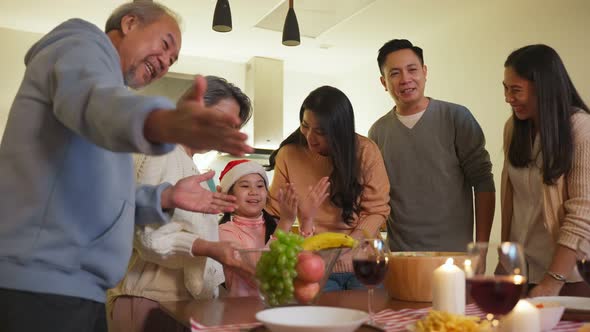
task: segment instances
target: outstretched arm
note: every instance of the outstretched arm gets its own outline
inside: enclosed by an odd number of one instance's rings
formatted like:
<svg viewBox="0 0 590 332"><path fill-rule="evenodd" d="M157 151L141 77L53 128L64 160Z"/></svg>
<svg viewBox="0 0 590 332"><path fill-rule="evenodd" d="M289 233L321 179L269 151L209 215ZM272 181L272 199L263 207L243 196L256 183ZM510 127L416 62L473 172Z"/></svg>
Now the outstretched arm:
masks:
<svg viewBox="0 0 590 332"><path fill-rule="evenodd" d="M211 214L217 214L223 212L233 212L236 207L235 203L236 199L233 195L224 194L219 192L212 192L202 187L200 183L211 179L215 173L213 170L206 173L187 177L180 180L173 186L167 188L163 191L161 200L163 209L169 209L178 208L189 211L206 213Z"/></svg>
<svg viewBox="0 0 590 332"><path fill-rule="evenodd" d="M147 140L151 142L179 143L198 150L217 150L239 156L253 152L253 149L246 144L247 135L238 131L241 123L238 116L228 113L218 111L210 107L205 107L204 96L208 86L203 76L197 75L195 79L193 92L183 96L177 105L177 110L169 110L161 109L150 112L144 123L144 134Z"/></svg>

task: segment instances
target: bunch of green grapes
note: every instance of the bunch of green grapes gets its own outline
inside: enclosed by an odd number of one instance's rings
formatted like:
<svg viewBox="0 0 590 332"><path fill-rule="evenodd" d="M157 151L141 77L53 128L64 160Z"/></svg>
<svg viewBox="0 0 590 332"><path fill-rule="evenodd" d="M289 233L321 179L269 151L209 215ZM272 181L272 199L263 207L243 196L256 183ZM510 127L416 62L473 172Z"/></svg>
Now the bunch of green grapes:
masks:
<svg viewBox="0 0 590 332"><path fill-rule="evenodd" d="M287 303L292 300L294 291L293 280L297 275L295 268L297 261L298 254L302 249L303 237L293 233L285 233L278 229L275 233L276 239L270 245L270 251L264 252L261 256L256 267L256 277L258 278L260 290L268 304L271 306L275 306Z"/></svg>

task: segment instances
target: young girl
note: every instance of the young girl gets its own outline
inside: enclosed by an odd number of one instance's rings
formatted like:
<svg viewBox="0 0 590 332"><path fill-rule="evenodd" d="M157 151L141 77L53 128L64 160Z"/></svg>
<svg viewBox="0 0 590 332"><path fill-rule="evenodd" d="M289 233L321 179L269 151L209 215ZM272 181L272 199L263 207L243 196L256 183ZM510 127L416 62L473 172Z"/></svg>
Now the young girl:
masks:
<svg viewBox="0 0 590 332"><path fill-rule="evenodd" d="M506 59L503 84L506 102L512 107L512 115L505 125L504 140L505 161L502 176L502 240L519 242L523 245L528 265L528 280L532 289L529 296L561 295L590 296L590 288L582 280L575 267L578 241L590 238L590 117L589 110L576 90L558 54L551 47L544 45L530 45L512 52Z"/></svg>
<svg viewBox="0 0 590 332"><path fill-rule="evenodd" d="M241 248L248 249L265 247L277 229L288 233L295 220L298 204L293 185L288 183L279 190L278 199L281 216L279 220L264 210L268 195L268 179L265 171L261 165L255 162L247 160L236 160L228 163L220 175L220 182L219 191L236 196L237 209L231 214L226 213L220 222L219 231L220 241L232 242ZM229 292L229 296L255 296L259 293L254 283L235 273L230 269L224 268L226 286ZM314 194L322 188L316 187Z"/></svg>

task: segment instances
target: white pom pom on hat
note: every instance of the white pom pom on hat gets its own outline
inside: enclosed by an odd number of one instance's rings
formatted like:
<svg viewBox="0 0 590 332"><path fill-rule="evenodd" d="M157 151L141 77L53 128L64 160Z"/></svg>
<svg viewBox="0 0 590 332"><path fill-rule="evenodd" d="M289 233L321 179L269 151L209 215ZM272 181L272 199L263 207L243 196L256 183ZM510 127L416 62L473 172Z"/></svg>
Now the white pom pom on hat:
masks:
<svg viewBox="0 0 590 332"><path fill-rule="evenodd" d="M220 182L220 186L223 193L228 193L229 189L243 176L250 174L259 174L263 179L265 183L266 188L268 189L268 180L265 169L259 164L255 162L244 159L239 160L234 160L229 162L226 166L221 173L219 178Z"/></svg>

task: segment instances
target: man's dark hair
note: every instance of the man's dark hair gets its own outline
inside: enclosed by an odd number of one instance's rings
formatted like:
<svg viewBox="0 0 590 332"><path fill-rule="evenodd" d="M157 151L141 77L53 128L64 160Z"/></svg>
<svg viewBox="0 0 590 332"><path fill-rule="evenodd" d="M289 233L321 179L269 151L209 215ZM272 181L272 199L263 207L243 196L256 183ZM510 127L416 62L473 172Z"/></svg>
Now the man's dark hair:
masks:
<svg viewBox="0 0 590 332"><path fill-rule="evenodd" d="M385 61L387 57L390 53L404 49L409 49L413 51L418 57L422 65L424 65L423 50L419 47L414 45L409 41L405 39L394 39L387 42L379 49L378 54L377 60L380 72L383 76L383 68Z"/></svg>

